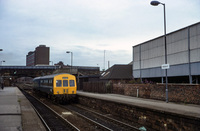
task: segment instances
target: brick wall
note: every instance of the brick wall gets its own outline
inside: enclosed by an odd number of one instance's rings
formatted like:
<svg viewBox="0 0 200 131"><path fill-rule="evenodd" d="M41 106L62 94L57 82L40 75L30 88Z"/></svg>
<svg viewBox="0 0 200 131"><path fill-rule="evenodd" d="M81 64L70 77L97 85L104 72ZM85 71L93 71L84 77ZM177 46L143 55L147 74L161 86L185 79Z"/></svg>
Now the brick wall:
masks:
<svg viewBox="0 0 200 131"><path fill-rule="evenodd" d="M153 131L157 130L158 131L199 131L200 129L200 120L199 118L195 118L182 115L175 114L157 110L153 110L153 109L136 106L127 105L122 103L114 102L98 99L88 97L78 96L78 101L81 105L95 109L113 116L118 117L121 119L131 122L131 125L134 126L138 127L138 128L143 126L149 131L153 130Z"/></svg>
<svg viewBox="0 0 200 131"><path fill-rule="evenodd" d="M165 101L165 95L166 97L165 90L165 84L113 84L112 91L112 93L125 95L137 97L137 88L138 90L138 97L142 98L153 99L161 100ZM186 103L195 104L200 104L200 85L195 85L177 84L168 84L168 95L169 101L174 102Z"/></svg>

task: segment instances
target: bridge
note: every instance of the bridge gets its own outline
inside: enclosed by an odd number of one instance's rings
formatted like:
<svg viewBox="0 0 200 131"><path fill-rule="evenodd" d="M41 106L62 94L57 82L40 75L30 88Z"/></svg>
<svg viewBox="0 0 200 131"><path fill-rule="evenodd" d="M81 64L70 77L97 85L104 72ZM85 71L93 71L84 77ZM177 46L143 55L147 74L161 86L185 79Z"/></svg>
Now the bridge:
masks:
<svg viewBox="0 0 200 131"><path fill-rule="evenodd" d="M26 77L32 77L41 76L43 75L50 74L55 70L59 68L59 66L0 66L0 72L1 76L12 76L23 77L21 76Z"/></svg>
<svg viewBox="0 0 200 131"><path fill-rule="evenodd" d="M54 66L0 66L0 77L3 77L6 83L9 83L5 85L11 85L11 83L15 83L16 79L20 78L21 77L29 77L33 78L35 77L47 75L55 73L70 73L74 75L79 78L79 76L83 76L94 75L94 74L96 75L100 73L99 71L99 67L95 67L79 66L61 66L58 65Z"/></svg>
<svg viewBox="0 0 200 131"><path fill-rule="evenodd" d="M9 86L16 82L18 78L23 77L29 77L34 78L34 77L46 75L51 74L57 69L60 67L58 66L0 66L0 77L2 77L1 80L3 77L5 86Z"/></svg>

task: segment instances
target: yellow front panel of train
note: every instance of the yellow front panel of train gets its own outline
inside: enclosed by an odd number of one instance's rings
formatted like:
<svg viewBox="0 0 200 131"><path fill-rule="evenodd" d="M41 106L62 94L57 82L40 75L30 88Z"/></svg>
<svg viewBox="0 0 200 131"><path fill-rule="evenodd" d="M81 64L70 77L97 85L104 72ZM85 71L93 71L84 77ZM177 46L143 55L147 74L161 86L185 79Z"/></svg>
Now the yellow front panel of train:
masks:
<svg viewBox="0 0 200 131"><path fill-rule="evenodd" d="M61 75L55 76L53 82L54 80L53 85L53 93L54 95L61 94L76 94L77 87L76 84L76 80L75 76L68 74L65 74Z"/></svg>

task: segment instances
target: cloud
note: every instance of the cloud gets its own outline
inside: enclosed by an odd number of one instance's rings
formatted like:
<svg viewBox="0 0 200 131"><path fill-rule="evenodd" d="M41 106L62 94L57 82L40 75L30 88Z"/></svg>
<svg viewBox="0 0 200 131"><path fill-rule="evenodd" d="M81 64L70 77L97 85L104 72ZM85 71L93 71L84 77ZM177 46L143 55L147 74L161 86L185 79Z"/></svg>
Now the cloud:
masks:
<svg viewBox="0 0 200 131"><path fill-rule="evenodd" d="M97 66L103 67L104 58L104 50L106 50L106 61L110 61L111 64L129 63L132 59L132 46L154 38L163 35L163 6L154 7L150 5L150 1L132 0L69 0L22 0L18 1L14 0L2 0L0 3L0 33L1 47L5 50L0 53L1 59L6 59L8 65L25 65L25 57L29 51L33 51L38 45L43 44L50 47L50 59L55 63L61 61L68 64L70 63L70 55L65 53L68 50L73 51L74 57L74 65ZM184 27L199 21L200 19L200 4L199 0L195 0L191 1L187 0L162 0L162 2L166 4L167 26L167 33ZM19 59L14 59L15 54Z"/></svg>

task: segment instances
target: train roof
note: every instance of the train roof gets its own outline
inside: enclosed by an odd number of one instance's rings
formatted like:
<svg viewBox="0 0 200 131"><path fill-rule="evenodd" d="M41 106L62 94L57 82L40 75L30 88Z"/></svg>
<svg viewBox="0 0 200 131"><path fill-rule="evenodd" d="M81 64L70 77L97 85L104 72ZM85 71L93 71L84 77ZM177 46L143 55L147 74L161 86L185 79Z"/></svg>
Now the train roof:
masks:
<svg viewBox="0 0 200 131"><path fill-rule="evenodd" d="M65 73L61 73L59 74L55 74L43 76L34 78L34 80L39 79L45 79L52 78L56 76L65 74L70 75L72 74Z"/></svg>

